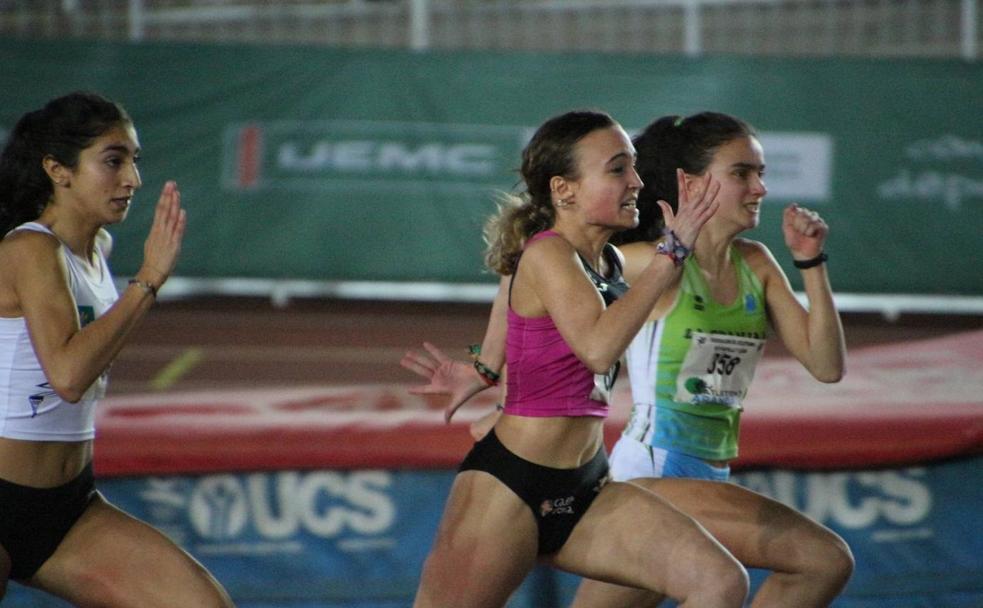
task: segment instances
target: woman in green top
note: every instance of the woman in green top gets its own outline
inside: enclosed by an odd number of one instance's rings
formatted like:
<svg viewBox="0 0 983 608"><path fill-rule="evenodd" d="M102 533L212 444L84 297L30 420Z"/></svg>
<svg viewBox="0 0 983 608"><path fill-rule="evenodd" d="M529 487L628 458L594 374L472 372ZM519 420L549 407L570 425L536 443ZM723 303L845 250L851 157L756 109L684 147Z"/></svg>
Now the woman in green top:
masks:
<svg viewBox="0 0 983 608"><path fill-rule="evenodd" d="M686 188L692 188L697 176L708 172L722 183L721 207L701 234L677 284L665 291L626 353L632 386L633 404L631 419L613 452L615 478L679 476L727 480L727 462L737 457L738 427L742 405L764 345L769 323L790 351L821 382L837 382L844 373L845 347L841 323L833 301L822 252L828 229L818 214L791 204L784 212L782 226L786 244L802 274L810 310L798 303L783 272L764 243L737 237L759 223L760 205L767 192L764 182L765 163L763 150L751 126L726 114L706 112L686 118L670 116L657 120L635 139L639 172L646 184L639 199L640 226L614 236L626 258L626 277L630 283L640 261L650 257L663 228L657 199L674 205L679 193L674 171L681 166L687 175Z"/></svg>
<svg viewBox="0 0 983 608"><path fill-rule="evenodd" d="M611 454L611 476L647 487L672 501L656 477L690 477L723 481L729 478L728 462L737 456L738 427L742 404L771 325L791 353L820 381L837 382L844 373L845 345L841 323L832 298L823 249L829 227L815 212L791 204L784 210L782 225L785 242L802 273L809 310L798 302L785 275L764 243L738 237L759 224L760 205L766 193L764 153L754 130L747 123L726 114L705 112L688 117L666 116L655 121L633 140L638 154L636 169L645 184L638 197L639 225L612 238L625 256L624 274L629 284L656 252L663 228L659 199L676 207L680 186L696 192L708 173L721 184L718 210L703 228L676 284L664 291L626 353L633 398L632 417ZM747 566L774 570L757 593L754 606L826 606L850 577L849 552L792 550L776 547L737 556ZM434 361L410 352L403 365L431 380L415 392L452 394L448 417L471 396L486 386L468 365L449 359L428 343ZM662 598L652 593L585 579L574 602L575 607L657 606ZM504 336L496 316L504 316L504 307L497 297L483 346L482 365L497 369ZM842 544L833 533L817 525L815 540L827 548ZM495 417L495 412L471 427L478 436ZM732 551L730 539L718 537ZM677 167L684 173L681 183L677 177Z"/></svg>
<svg viewBox="0 0 983 608"><path fill-rule="evenodd" d="M681 477L728 480L729 461L737 457L739 418L770 325L788 349L820 382L837 382L843 377L846 351L842 325L833 301L823 249L829 227L816 213L793 204L783 211L782 227L785 243L802 275L808 310L797 300L783 271L765 244L738 236L758 226L762 201L766 193L764 152L754 130L743 121L724 114L705 112L688 117L667 116L653 122L634 141L638 154L637 169L645 184L639 198L640 226L612 238L626 256L625 275L630 284L640 262L651 256L663 228L657 199L675 205L678 197L675 167L683 167L689 189L707 172L721 182L720 207L702 231L676 285L664 292L626 353L633 403L631 417L610 456L614 479ZM656 606L661 598L645 592L585 579L578 592L574 607ZM793 579L792 574L774 573L757 594L755 605L806 605L785 594L782 579ZM832 594L815 605L831 602ZM822 562L808 567L823 568Z"/></svg>

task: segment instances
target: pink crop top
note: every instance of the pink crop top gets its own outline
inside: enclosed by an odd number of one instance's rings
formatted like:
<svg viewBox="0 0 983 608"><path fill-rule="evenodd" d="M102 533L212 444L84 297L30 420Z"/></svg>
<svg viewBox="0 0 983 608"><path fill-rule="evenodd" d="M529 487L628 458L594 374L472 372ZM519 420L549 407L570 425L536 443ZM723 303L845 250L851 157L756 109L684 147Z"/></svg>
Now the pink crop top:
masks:
<svg viewBox="0 0 983 608"><path fill-rule="evenodd" d="M607 374L595 374L582 363L564 340L549 316L530 318L520 316L509 305L508 324L506 344L507 388L504 412L513 415L536 417L567 416L606 416L608 412L608 398L619 366L617 362ZM627 286L621 277L620 260L613 254L615 272L611 277L601 278L588 266L584 266L596 284L599 279L607 284L604 291L623 293ZM528 239L527 245L541 238L558 235L552 231L544 231Z"/></svg>

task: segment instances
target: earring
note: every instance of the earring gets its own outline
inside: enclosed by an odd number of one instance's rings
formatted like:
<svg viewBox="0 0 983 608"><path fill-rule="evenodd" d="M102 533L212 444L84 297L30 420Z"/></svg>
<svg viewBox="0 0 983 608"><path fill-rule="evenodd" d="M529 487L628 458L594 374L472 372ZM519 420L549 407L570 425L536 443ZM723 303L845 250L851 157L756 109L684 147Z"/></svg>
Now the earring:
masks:
<svg viewBox="0 0 983 608"><path fill-rule="evenodd" d="M560 208L568 206L570 204L568 200L566 199L559 199L556 203L556 207Z"/></svg>

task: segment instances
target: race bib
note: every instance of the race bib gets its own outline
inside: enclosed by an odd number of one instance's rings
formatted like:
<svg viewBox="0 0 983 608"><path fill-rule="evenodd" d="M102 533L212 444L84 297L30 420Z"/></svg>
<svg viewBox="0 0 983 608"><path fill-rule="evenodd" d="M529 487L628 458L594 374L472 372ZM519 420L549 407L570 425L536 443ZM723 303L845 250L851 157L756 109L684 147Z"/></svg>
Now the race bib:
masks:
<svg viewBox="0 0 983 608"><path fill-rule="evenodd" d="M690 346L677 377L675 402L697 405L707 403L726 405L738 409L742 408L741 404L753 378L756 367L763 351L765 340L753 338L697 332L693 332Z"/></svg>

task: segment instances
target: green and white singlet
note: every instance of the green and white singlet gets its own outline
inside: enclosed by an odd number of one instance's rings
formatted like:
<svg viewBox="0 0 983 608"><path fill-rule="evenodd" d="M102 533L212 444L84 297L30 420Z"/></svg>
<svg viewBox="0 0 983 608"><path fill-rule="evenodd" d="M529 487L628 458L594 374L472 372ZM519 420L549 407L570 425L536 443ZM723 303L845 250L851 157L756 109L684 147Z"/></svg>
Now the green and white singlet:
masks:
<svg viewBox="0 0 983 608"><path fill-rule="evenodd" d="M652 446L684 453L704 460L731 460L737 456L739 421L743 402L764 347L768 324L763 288L735 245L731 245L731 256L738 275L738 294L734 302L724 305L714 300L694 256L685 261L677 298L671 310L660 320L646 322L625 352L634 407L623 435Z"/></svg>

